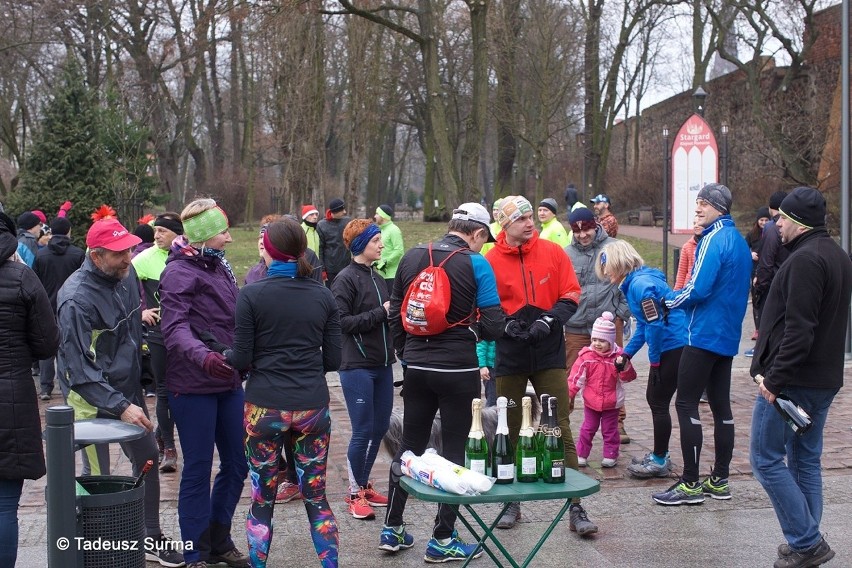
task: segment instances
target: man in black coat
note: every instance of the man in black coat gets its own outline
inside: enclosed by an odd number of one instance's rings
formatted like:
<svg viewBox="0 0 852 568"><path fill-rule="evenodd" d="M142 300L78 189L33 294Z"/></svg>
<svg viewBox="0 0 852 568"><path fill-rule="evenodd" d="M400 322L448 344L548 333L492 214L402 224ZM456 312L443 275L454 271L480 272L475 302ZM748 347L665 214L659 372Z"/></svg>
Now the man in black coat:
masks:
<svg viewBox="0 0 852 568"><path fill-rule="evenodd" d="M782 244L777 224L779 217L779 206L787 195L786 191L777 191L770 196L768 206L771 220L764 225L757 253L758 259L754 270L752 283L753 291L753 309L756 315L757 326L759 327L760 318L771 283L781 265L790 253ZM743 354L747 357L752 357L755 349L749 349ZM756 330L756 335L760 332Z"/></svg>
<svg viewBox="0 0 852 568"><path fill-rule="evenodd" d="M338 197L330 201L324 220L320 220L317 226L317 231L320 241L320 250L316 251L320 257L326 276L326 283L329 288L338 273L349 265L351 257L343 241L343 230L351 219L347 214L344 201Z"/></svg>
<svg viewBox="0 0 852 568"><path fill-rule="evenodd" d="M57 293L68 277L80 268L84 260L85 254L83 250L71 243L70 238L71 225L67 218L57 217L50 224L52 236L47 246L38 251L33 265L33 269L43 285L48 295L55 317ZM54 388L55 368L55 356L39 361L41 391L39 396L40 400L50 400Z"/></svg>
<svg viewBox="0 0 852 568"><path fill-rule="evenodd" d="M823 507L821 465L823 430L832 401L843 384L845 342L852 289L852 262L825 229L825 200L820 192L811 187L798 187L785 198L779 208L778 228L782 243L791 253L771 283L761 317L759 335L750 372L758 384L761 396L756 399L752 420L750 458L755 477L764 487L776 512L786 542L779 547L775 568L789 568L821 565L831 559L834 553L821 534L820 524ZM811 416L812 428L800 435L795 434L772 404L781 396L792 400Z"/></svg>

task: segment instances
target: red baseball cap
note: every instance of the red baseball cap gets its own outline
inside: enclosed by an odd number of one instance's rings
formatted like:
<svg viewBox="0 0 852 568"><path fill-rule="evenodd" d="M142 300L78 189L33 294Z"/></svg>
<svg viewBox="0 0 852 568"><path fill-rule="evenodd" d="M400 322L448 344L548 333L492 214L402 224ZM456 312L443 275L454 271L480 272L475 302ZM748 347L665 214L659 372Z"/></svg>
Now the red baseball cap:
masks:
<svg viewBox="0 0 852 568"><path fill-rule="evenodd" d="M103 248L111 251L118 252L126 250L137 245L142 242L140 238L128 231L117 219L112 218L97 221L93 223L86 235L86 244L88 248Z"/></svg>

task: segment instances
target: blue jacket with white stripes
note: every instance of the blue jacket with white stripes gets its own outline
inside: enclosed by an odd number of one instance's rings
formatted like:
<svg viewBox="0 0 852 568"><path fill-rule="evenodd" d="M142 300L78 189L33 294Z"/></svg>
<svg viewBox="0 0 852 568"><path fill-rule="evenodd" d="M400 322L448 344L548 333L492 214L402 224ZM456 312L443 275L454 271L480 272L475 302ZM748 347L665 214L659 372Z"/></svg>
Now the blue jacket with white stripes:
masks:
<svg viewBox="0 0 852 568"><path fill-rule="evenodd" d="M732 356L738 353L743 320L748 300L752 262L749 247L738 231L730 215L723 215L704 230L702 238L699 242L692 276L682 289L670 292L664 298L669 309L682 309L686 312L687 324L687 345L703 349L724 356Z"/></svg>

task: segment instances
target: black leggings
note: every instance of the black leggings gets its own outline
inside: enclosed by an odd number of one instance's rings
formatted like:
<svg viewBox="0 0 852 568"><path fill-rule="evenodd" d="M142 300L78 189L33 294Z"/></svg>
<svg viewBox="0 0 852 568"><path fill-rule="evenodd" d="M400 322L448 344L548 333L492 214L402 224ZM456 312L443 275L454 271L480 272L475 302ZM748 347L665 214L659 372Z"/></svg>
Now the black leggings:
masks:
<svg viewBox="0 0 852 568"><path fill-rule="evenodd" d="M678 372L683 347L679 347L662 353L660 357L659 380L655 383L649 378L646 391L646 399L651 411L652 416L654 440L653 451L655 455L662 457L668 452L672 428L672 422L670 408L672 399L677 388Z"/></svg>
<svg viewBox="0 0 852 568"><path fill-rule="evenodd" d="M175 446L174 432L175 429L168 402L168 391L166 385L166 372L167 364L166 349L164 345L156 341L148 341L149 349L151 356L151 366L155 381L157 398L155 411L157 419L157 435L163 442L165 448L174 450Z"/></svg>
<svg viewBox="0 0 852 568"><path fill-rule="evenodd" d="M464 448L471 425L471 401L480 395L480 381L479 370L455 372L439 372L414 369L409 366L404 375L404 408L402 442L391 466L388 495L389 499L385 522L386 526L399 526L403 524L403 514L408 495L400 486L398 475L400 457L404 451L410 450L416 455L422 455L429 443L433 420L437 411L441 413L442 456L455 464L464 464ZM432 536L438 539L451 538L457 514L451 505L439 504Z"/></svg>
<svg viewBox="0 0 852 568"><path fill-rule="evenodd" d="M694 482L699 480L699 461L703 440L703 434L698 409L701 394L706 389L709 404L714 421L715 462L711 475L727 479L734 446L734 424L730 402L730 392L732 357L723 356L703 349L688 346L684 347L679 366L676 405L679 424L684 465L682 480L688 482Z"/></svg>

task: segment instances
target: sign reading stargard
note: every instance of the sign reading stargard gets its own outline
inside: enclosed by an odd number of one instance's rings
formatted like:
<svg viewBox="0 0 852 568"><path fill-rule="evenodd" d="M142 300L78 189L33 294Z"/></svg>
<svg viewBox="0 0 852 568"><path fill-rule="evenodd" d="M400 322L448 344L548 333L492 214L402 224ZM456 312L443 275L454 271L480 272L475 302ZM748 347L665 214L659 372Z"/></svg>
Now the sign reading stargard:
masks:
<svg viewBox="0 0 852 568"><path fill-rule="evenodd" d="M693 233L695 203L698 192L705 184L718 182L718 146L712 129L700 115L694 113L683 124L676 135L672 146L671 173L672 187L671 204L671 227L673 233Z"/></svg>

